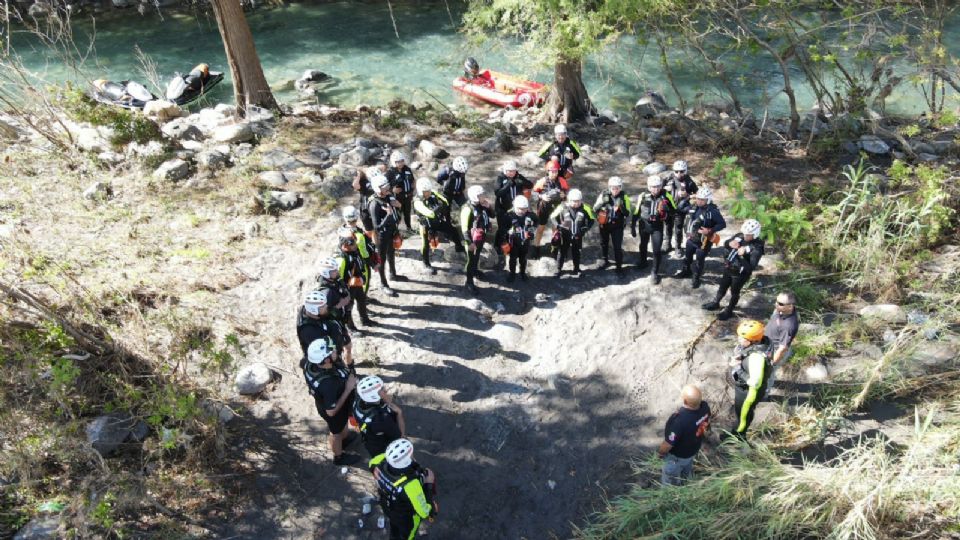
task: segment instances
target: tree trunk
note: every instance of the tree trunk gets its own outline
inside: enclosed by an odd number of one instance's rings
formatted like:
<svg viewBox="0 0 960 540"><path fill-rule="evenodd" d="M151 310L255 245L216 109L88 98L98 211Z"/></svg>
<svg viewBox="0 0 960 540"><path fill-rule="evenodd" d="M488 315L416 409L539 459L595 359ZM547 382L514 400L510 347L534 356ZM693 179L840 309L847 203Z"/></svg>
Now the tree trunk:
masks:
<svg viewBox="0 0 960 540"><path fill-rule="evenodd" d="M554 87L547 101L547 105L545 109L551 120L565 123L581 121L587 117L594 109L582 80L582 63L577 60L558 61L555 65L555 80Z"/></svg>
<svg viewBox="0 0 960 540"><path fill-rule="evenodd" d="M266 81L249 26L238 0L211 0L233 79L235 101L240 116L245 116L247 106L255 105L270 109L278 109L277 104Z"/></svg>

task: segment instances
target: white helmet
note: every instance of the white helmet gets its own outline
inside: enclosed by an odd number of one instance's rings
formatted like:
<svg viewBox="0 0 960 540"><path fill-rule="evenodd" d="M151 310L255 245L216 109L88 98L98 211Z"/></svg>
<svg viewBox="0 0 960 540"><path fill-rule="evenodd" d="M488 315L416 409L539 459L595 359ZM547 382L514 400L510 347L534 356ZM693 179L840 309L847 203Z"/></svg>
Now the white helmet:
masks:
<svg viewBox="0 0 960 540"><path fill-rule="evenodd" d="M378 171L374 175L370 177L371 187L378 193L385 188L389 186L389 181L386 176Z"/></svg>
<svg viewBox="0 0 960 540"><path fill-rule="evenodd" d="M355 239L356 237L355 233L353 228L349 226L342 226L338 228L338 236L341 241L347 239Z"/></svg>
<svg viewBox="0 0 960 540"><path fill-rule="evenodd" d="M684 160L678 160L673 163L672 169L674 172L678 172L685 173L688 171L688 163Z"/></svg>
<svg viewBox="0 0 960 540"><path fill-rule="evenodd" d="M435 187L433 182L430 178L426 177L422 177L417 180L416 184L417 192L421 194L424 192L429 191L431 192L435 190Z"/></svg>
<svg viewBox="0 0 960 540"><path fill-rule="evenodd" d="M557 134L567 134L567 129L565 125L563 124L557 124L554 129L554 133Z"/></svg>
<svg viewBox="0 0 960 540"><path fill-rule="evenodd" d="M529 201L526 196L522 195L517 195L513 201L513 207L516 209L529 209Z"/></svg>
<svg viewBox="0 0 960 540"><path fill-rule="evenodd" d="M582 192L578 189L571 189L568 194L567 199L570 202L582 202L583 198Z"/></svg>
<svg viewBox="0 0 960 540"><path fill-rule="evenodd" d="M466 173L468 169L468 163L465 157L458 157L453 160L452 164L452 168L456 171L462 173Z"/></svg>
<svg viewBox="0 0 960 540"><path fill-rule="evenodd" d="M502 171L505 175L509 171L517 171L518 167L516 161L508 160L503 164Z"/></svg>
<svg viewBox="0 0 960 540"><path fill-rule="evenodd" d="M694 195L696 199L708 200L708 202L712 202L713 198L713 193L710 188L705 186L701 186L698 190L696 194Z"/></svg>
<svg viewBox="0 0 960 540"><path fill-rule="evenodd" d="M740 230L742 234L746 235L750 235L756 238L760 236L761 232L761 225L759 221L755 219L747 219L742 225Z"/></svg>
<svg viewBox="0 0 960 540"><path fill-rule="evenodd" d="M326 291L318 290L314 290L307 294L304 301L304 310L311 315L318 316L321 309L328 307Z"/></svg>
<svg viewBox="0 0 960 540"><path fill-rule="evenodd" d="M356 388L358 396L365 402L370 403L377 403L381 400L379 393L384 386L384 384L381 378L374 375L363 377L359 382L358 381Z"/></svg>
<svg viewBox="0 0 960 540"><path fill-rule="evenodd" d="M396 165L397 162L402 161L407 161L405 156L400 150L396 150L391 153L390 157L390 161L391 165Z"/></svg>
<svg viewBox="0 0 960 540"><path fill-rule="evenodd" d="M608 187L618 187L622 188L623 184L623 182L621 178L617 176L614 176L609 178L608 183Z"/></svg>
<svg viewBox="0 0 960 540"><path fill-rule="evenodd" d="M473 185L468 188L467 192L468 200L472 203L478 203L480 197L484 192L484 187L477 185Z"/></svg>
<svg viewBox="0 0 960 540"><path fill-rule="evenodd" d="M647 177L647 187L650 188L655 188L653 187L659 188L663 186L662 179L657 175L652 175Z"/></svg>
<svg viewBox="0 0 960 540"><path fill-rule="evenodd" d="M316 364L320 364L322 363L335 352L335 349L329 341L327 337L313 340L308 347L307 354L307 358L310 363Z"/></svg>
<svg viewBox="0 0 960 540"><path fill-rule="evenodd" d="M319 271L318 273L321 278L325 280L330 281L340 278L339 268L339 264L336 259L329 257L328 258L322 259L319 264Z"/></svg>
<svg viewBox="0 0 960 540"><path fill-rule="evenodd" d="M387 447L385 453L387 463L392 467L398 469L404 469L408 467L412 464L413 446L411 442L405 438L400 438L390 443Z"/></svg>
<svg viewBox="0 0 960 540"><path fill-rule="evenodd" d="M350 205L342 208L342 216L345 222L352 222L357 221L359 217L359 212L354 206Z"/></svg>

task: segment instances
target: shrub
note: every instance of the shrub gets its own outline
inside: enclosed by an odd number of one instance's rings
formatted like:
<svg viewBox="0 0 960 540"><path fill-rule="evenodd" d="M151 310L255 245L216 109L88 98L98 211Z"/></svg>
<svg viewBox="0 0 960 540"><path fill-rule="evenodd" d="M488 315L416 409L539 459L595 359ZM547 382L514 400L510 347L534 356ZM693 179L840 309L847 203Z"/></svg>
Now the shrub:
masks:
<svg viewBox="0 0 960 540"><path fill-rule="evenodd" d="M67 85L60 94L60 103L70 117L77 121L90 123L91 125L108 127L112 129L114 133L109 142L116 147L122 146L130 142L144 143L151 140L161 139L161 133L158 125L138 112L99 103L77 88Z"/></svg>

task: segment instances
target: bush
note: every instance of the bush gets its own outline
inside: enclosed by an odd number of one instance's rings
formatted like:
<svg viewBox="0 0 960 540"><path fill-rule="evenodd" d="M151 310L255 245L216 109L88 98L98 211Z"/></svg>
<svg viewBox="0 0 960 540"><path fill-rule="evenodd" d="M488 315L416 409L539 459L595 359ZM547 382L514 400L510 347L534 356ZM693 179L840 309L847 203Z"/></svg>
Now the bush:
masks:
<svg viewBox="0 0 960 540"><path fill-rule="evenodd" d="M133 142L143 143L161 138L161 133L158 125L138 112L99 103L80 90L69 85L60 94L61 104L69 116L77 121L90 123L91 125L108 127L112 129L114 133L110 140L111 144L117 147Z"/></svg>

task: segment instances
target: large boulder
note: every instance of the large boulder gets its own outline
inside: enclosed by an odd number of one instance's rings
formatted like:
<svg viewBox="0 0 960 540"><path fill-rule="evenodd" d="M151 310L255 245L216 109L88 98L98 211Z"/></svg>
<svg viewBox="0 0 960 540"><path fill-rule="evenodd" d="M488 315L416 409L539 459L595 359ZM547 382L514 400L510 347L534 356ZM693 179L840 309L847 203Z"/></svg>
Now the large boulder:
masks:
<svg viewBox="0 0 960 540"><path fill-rule="evenodd" d="M149 118L153 119L161 123L165 123L169 121L183 116L183 111L178 105L170 101L157 99L147 102L143 109L144 114Z"/></svg>
<svg viewBox="0 0 960 540"><path fill-rule="evenodd" d="M370 150L362 146L357 146L349 151L340 154L338 160L340 164L356 167L360 167L366 164L370 157Z"/></svg>
<svg viewBox="0 0 960 540"><path fill-rule="evenodd" d="M427 161L442 159L448 155L444 149L429 140L421 140L418 146L417 151L420 160Z"/></svg>
<svg viewBox="0 0 960 540"><path fill-rule="evenodd" d="M666 166L664 164L654 161L656 162L650 163L643 167L642 172L645 176L657 175L667 170Z"/></svg>
<svg viewBox="0 0 960 540"><path fill-rule="evenodd" d="M75 143L80 149L91 152L101 153L110 149L110 144L101 134L97 129L90 127L81 127L73 133Z"/></svg>
<svg viewBox="0 0 960 540"><path fill-rule="evenodd" d="M89 200L102 201L112 197L113 193L110 183L98 181L89 186L82 194L83 198Z"/></svg>
<svg viewBox="0 0 960 540"><path fill-rule="evenodd" d="M266 168L275 169L283 171L294 170L304 166L304 163L285 151L275 149L266 152L261 155L261 165Z"/></svg>
<svg viewBox="0 0 960 540"><path fill-rule="evenodd" d="M239 394L244 395L253 395L261 393L273 378L273 374L269 367L259 361L239 369L235 379L235 385Z"/></svg>
<svg viewBox="0 0 960 540"><path fill-rule="evenodd" d="M484 153L499 153L509 151L512 147L513 143L509 135L503 131L497 130L494 135L481 143L480 148Z"/></svg>
<svg viewBox="0 0 960 540"><path fill-rule="evenodd" d="M38 516L30 521L24 526L13 536L13 540L56 540L62 536L58 533L60 522L59 516Z"/></svg>
<svg viewBox="0 0 960 540"><path fill-rule="evenodd" d="M537 153L538 152L530 151L523 154L520 160L520 165L525 167L538 169L542 170L543 162Z"/></svg>
<svg viewBox="0 0 960 540"><path fill-rule="evenodd" d="M158 167L153 174L154 177L162 180L175 181L185 178L190 174L190 167L189 163L181 159L173 159L165 162Z"/></svg>
<svg viewBox="0 0 960 540"><path fill-rule="evenodd" d="M866 319L871 319L887 323L896 324L903 324L907 322L907 316L904 310L900 306L893 304L876 304L863 307L859 312L860 316Z"/></svg>
<svg viewBox="0 0 960 540"><path fill-rule="evenodd" d="M254 134L249 124L245 123L237 123L218 127L213 130L212 137L215 141L233 144L250 141L254 138Z"/></svg>
<svg viewBox="0 0 960 540"><path fill-rule="evenodd" d="M312 94L316 86L317 85L328 81L332 78L322 71L310 69L304 72L299 79L294 82L294 87L297 91L306 94Z"/></svg>
<svg viewBox="0 0 960 540"><path fill-rule="evenodd" d="M669 110L669 106L661 95L655 92L646 92L636 103L634 109L634 114L639 118L651 118L662 112Z"/></svg>
<svg viewBox="0 0 960 540"><path fill-rule="evenodd" d="M257 178L258 182L267 185L275 187L282 187L290 181L283 172L277 171L264 171L259 174Z"/></svg>
<svg viewBox="0 0 960 540"><path fill-rule="evenodd" d="M137 422L128 413L112 413L98 417L87 424L85 430L88 441L98 453L105 457L114 452L131 434Z"/></svg>
<svg viewBox="0 0 960 540"><path fill-rule="evenodd" d="M172 139L183 141L187 140L192 141L201 141L205 138L203 132L195 125L191 123L186 119L180 118L164 124L161 128L161 132L166 136Z"/></svg>
<svg viewBox="0 0 960 540"><path fill-rule="evenodd" d="M216 170L225 167L229 161L229 156L226 154L216 149L210 149L202 151L196 155L196 162L199 166L209 170Z"/></svg>
<svg viewBox="0 0 960 540"><path fill-rule="evenodd" d="M255 201L260 208L269 213L292 210L299 207L303 204L303 199L300 194L293 192L265 190L255 196Z"/></svg>

